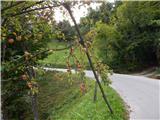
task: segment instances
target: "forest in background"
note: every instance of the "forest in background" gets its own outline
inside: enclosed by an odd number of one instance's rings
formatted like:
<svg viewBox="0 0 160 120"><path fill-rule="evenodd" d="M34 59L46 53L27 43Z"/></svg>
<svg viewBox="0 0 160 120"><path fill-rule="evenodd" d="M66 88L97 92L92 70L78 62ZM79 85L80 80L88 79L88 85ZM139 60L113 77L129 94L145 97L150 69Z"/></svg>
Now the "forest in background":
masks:
<svg viewBox="0 0 160 120"><path fill-rule="evenodd" d="M96 9L89 8L87 16L81 18L79 24L80 30L85 40L88 44L92 45L93 49L101 60L106 64L110 66L114 71L118 72L129 71L131 72L136 71L140 71L147 68L155 66L159 66L160 62L160 5L160 1L127 1L123 2L121 1L117 1L114 3L104 2ZM57 24L57 26L61 31L59 35L54 39L61 41L74 41L74 37L76 34L74 30L74 26L71 26L68 21L65 20ZM64 40L62 39L64 35Z"/></svg>
<svg viewBox="0 0 160 120"><path fill-rule="evenodd" d="M103 3L98 10L91 9L86 17L82 18L80 24L81 31L87 39L85 40L90 40L93 42L94 48L98 50L98 55L102 60L105 63L110 66L113 70L121 72L125 71L129 71L142 70L147 67L157 66L160 65L160 8L160 1L124 1L126 2L117 1L114 5L110 3Z"/></svg>

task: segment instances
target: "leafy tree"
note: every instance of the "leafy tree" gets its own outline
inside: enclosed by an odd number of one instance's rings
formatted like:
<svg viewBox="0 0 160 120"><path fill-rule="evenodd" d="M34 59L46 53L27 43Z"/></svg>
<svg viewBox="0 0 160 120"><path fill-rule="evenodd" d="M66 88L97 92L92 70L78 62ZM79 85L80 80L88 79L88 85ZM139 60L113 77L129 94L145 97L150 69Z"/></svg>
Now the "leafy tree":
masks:
<svg viewBox="0 0 160 120"><path fill-rule="evenodd" d="M32 88L31 83L36 82L36 80L28 81L28 77L26 73L26 69L28 69L28 66L36 65L37 60L43 58L47 56L45 53L34 58L31 57L39 52L46 50L46 44L52 37L52 28L51 23L53 26L54 22L52 16L53 14L52 7L49 2L41 1L37 2L15 1L2 1L2 5L1 12L2 17L1 40L2 38L1 44L1 48L2 54L1 58L2 62L1 70L2 74L2 111L4 119L24 119L24 113L29 112L31 108L30 107L30 99L28 95L28 91ZM31 92L36 92L35 90Z"/></svg>
<svg viewBox="0 0 160 120"><path fill-rule="evenodd" d="M110 17L109 17L111 13L113 8L113 4L108 2L102 2L101 6L96 10L94 10L91 8L90 7L88 17L91 19L93 24L94 24L99 21L102 21L104 23L109 23L110 19Z"/></svg>
<svg viewBox="0 0 160 120"><path fill-rule="evenodd" d="M110 20L110 16L112 12L113 6L113 4L108 2L101 2L101 6L95 10L90 7L88 10L88 13L86 17L82 17L80 20L80 28L82 35L84 35L95 27L96 23L96 22L100 21L104 23L108 24Z"/></svg>
<svg viewBox="0 0 160 120"><path fill-rule="evenodd" d="M73 26L70 25L69 21L63 20L64 21L60 22L56 25L56 30L54 31L58 33L57 35L56 33L55 39L58 39L60 41L73 41L74 40L75 32Z"/></svg>
<svg viewBox="0 0 160 120"><path fill-rule="evenodd" d="M111 13L110 18L110 22L107 24L102 23L97 25L95 31L96 29L97 34L95 38L95 42L99 45L98 47L99 51L99 55L103 60L105 63L109 64L112 68L117 69L122 69L133 70L139 68L142 66L157 65L159 61L159 28L160 28L159 23L159 19L160 9L159 11L160 4L158 1L138 2L139 1L131 2L127 2L117 3Z"/></svg>
<svg viewBox="0 0 160 120"><path fill-rule="evenodd" d="M155 52L157 47L155 44L159 37L159 25L156 21L160 18L158 17L160 12L159 7L159 2L139 2L135 1L137 2L125 2L120 6L117 9L116 16L115 14L116 19L113 22L117 29L120 33L122 36L121 42L122 40L123 45L124 53L122 53L122 61L125 61L129 66L129 64L138 65L157 64L158 60L156 58L156 52Z"/></svg>
<svg viewBox="0 0 160 120"><path fill-rule="evenodd" d="M96 24L96 28L95 30L97 34L96 35L96 36L93 41L94 41L94 45L96 49L98 56L102 59L103 63L105 63L112 67L113 68L118 65L118 59L119 51L118 51L120 48L119 44L121 37L120 33L116 30L114 26L110 25L107 25L103 23L100 22Z"/></svg>
<svg viewBox="0 0 160 120"><path fill-rule="evenodd" d="M2 62L2 111L4 119L25 119L25 115L30 113L31 106L30 104L32 101L32 107L34 115L34 119L38 120L38 116L35 102L38 91L38 87L36 74L32 66L36 66L39 59L42 59L48 55L46 47L46 43L57 35L57 33L55 33L55 29L52 29L53 26L56 26L53 17L53 9L51 8L62 5L68 9L71 16L73 17L70 8L68 7L68 3L62 3L62 4L58 1L48 1L28 2L24 1L20 2L16 1L9 1L7 2L2 2L2 20L3 18L2 27L2 58L1 56ZM103 89L93 68L94 67L91 60L89 52L85 50L90 48L86 45L86 49L84 43L77 42L79 45L80 49L84 51L87 55L90 63L93 70L99 86L103 95L103 97L111 112L113 112L105 96ZM73 37L73 31L66 31L72 27L65 21L64 21L58 25L61 29L58 33L63 33L64 37ZM73 57L79 72L81 73L83 69L76 57L73 53L73 48L71 48L69 57ZM69 69L68 68L69 75L71 72L71 68L68 62L67 64ZM109 76L105 77L105 73L101 73L105 79L106 78ZM102 69L109 69L106 66ZM109 80L106 79L107 85ZM82 77L84 77L84 73L82 73ZM31 101L29 96L29 95L31 95ZM80 39L81 37L80 33L79 35ZM82 45L80 48L80 43ZM76 28L77 26L75 22ZM67 38L68 40L71 38ZM77 32L78 34L78 27Z"/></svg>

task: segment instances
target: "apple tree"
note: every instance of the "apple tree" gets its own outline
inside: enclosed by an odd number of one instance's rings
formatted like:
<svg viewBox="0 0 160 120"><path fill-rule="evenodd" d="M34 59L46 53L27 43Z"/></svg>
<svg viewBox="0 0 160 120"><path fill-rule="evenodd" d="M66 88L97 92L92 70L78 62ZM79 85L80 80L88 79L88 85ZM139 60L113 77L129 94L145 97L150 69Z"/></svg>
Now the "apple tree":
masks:
<svg viewBox="0 0 160 120"><path fill-rule="evenodd" d="M1 14L2 18L1 29L1 54L2 52L1 58L2 64L1 68L2 76L2 113L4 119L24 119L24 113L31 109L30 101L31 102L30 98L28 94L36 94L38 91L38 85L36 81L35 73L32 66L36 66L39 59L45 58L48 54L48 52L43 52L43 54L37 54L40 52L46 50L46 45L48 41L52 38L53 34L52 27L55 23L53 16L54 12L53 12L52 8L55 7L50 1L44 2L46 1L37 1L33 2L21 1L2 1ZM30 77L29 71L32 75ZM35 56L37 57L32 57Z"/></svg>

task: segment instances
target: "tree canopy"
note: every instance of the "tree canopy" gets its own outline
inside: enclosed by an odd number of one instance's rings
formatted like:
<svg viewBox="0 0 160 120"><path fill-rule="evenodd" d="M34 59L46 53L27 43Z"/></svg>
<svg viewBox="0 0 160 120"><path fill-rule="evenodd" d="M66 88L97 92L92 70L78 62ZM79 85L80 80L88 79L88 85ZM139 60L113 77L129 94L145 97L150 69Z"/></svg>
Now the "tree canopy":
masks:
<svg viewBox="0 0 160 120"><path fill-rule="evenodd" d="M96 36L93 38L96 44L95 43L95 48L98 47L99 52L99 56L102 58L104 63L108 64L114 69L120 68L123 69L133 70L139 68L142 66L157 65L159 62L159 51L160 45L159 47L160 41L159 42L160 35L159 37L160 27L159 20L160 20L159 16L160 12L159 8L160 6L160 2L157 1L153 2L146 2L140 1L142 2L135 1L131 2L127 1L129 2L116 2L114 6L111 7L106 4L102 4L100 8L96 11L95 12L91 11L90 12L86 18L89 19L94 19L94 20L96 24L93 24L92 30L94 29L96 32ZM108 18L108 22L105 22L103 19L94 17L92 16L98 16L97 13L100 13L99 17L102 15ZM105 9L105 12L102 10Z"/></svg>

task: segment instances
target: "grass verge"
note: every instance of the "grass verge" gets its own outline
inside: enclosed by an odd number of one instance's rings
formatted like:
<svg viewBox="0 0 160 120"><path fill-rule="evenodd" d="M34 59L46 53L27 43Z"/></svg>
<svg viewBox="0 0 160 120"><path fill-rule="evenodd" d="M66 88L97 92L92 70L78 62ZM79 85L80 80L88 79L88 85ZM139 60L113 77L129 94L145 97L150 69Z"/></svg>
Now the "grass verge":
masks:
<svg viewBox="0 0 160 120"><path fill-rule="evenodd" d="M40 120L107 120L127 120L128 118L128 113L126 109L125 105L123 101L117 93L111 87L103 86L104 89L107 94L108 98L109 101L114 111L113 115L110 114L102 98L100 91L98 89L98 98L96 102L93 102L94 81L90 80L86 77L87 92L85 95L81 95L79 88L79 86L82 81L76 74L72 76L73 80L71 83L68 78L66 73L54 72L45 72L44 74L39 76L39 80L40 90L38 97L38 105ZM34 116L28 116L28 120Z"/></svg>
<svg viewBox="0 0 160 120"><path fill-rule="evenodd" d="M78 99L69 104L66 105L62 108L55 112L56 111L53 111L51 116L50 117L51 120L128 120L128 112L123 101L120 97L116 92L115 90L114 90L110 87L103 86L104 89L107 94L109 102L113 109L114 113L115 114L111 115L103 99L102 98L100 91L98 89L98 98L96 102L93 102L93 92L94 94L93 87L93 82L94 81L90 82L90 89L86 95L82 96Z"/></svg>

